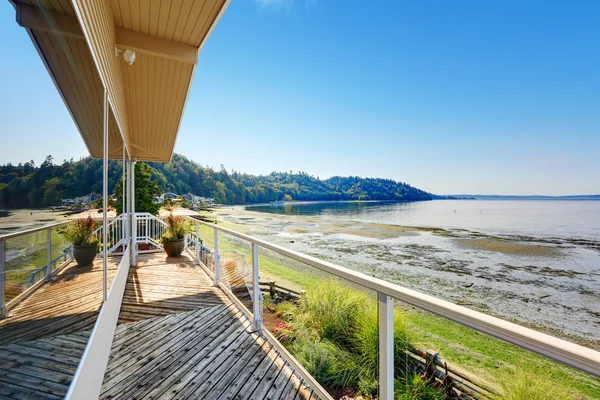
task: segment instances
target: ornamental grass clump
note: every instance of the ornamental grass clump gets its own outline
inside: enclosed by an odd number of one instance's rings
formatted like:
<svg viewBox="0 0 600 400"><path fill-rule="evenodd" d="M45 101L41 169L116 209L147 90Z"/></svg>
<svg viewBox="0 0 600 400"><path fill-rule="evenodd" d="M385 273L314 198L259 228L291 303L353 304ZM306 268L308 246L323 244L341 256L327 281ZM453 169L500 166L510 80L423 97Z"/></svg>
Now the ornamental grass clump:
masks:
<svg viewBox="0 0 600 400"><path fill-rule="evenodd" d="M100 248L100 244L97 238L92 235L98 224L89 216L85 218L74 219L71 223L67 224L61 233L68 240L75 246L80 247L94 247L98 252Z"/></svg>
<svg viewBox="0 0 600 400"><path fill-rule="evenodd" d="M190 232L191 226L189 222L185 217L181 216L175 216L171 213L165 220L167 224L167 229L165 233L160 240L162 244L173 241L183 240L186 234Z"/></svg>
<svg viewBox="0 0 600 400"><path fill-rule="evenodd" d="M309 288L297 304L284 303L278 307L282 317L286 322L284 343L301 363L316 379L329 388L338 388L349 387L356 388L359 393L367 395L376 395L378 386L378 313L376 300L365 293L335 279L326 279ZM407 366L404 351L409 348L405 318L399 309L394 311L394 338L395 366L398 376L407 375Z"/></svg>

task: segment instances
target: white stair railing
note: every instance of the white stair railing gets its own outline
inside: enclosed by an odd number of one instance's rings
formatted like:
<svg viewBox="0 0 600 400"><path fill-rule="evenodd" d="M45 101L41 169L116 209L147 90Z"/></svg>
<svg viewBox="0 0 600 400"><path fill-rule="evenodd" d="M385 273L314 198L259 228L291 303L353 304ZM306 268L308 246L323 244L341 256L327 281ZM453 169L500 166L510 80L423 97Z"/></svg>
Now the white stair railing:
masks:
<svg viewBox="0 0 600 400"><path fill-rule="evenodd" d="M161 249L162 245L159 240L165 233L168 227L166 223L160 218L148 213L135 213L136 233L136 244L150 244L156 249ZM124 215L120 214L117 218L111 219L107 226L107 238L108 248L107 253L111 255L121 254L125 243L124 232L123 227ZM101 226L91 234L102 242L103 228L105 227Z"/></svg>
<svg viewBox="0 0 600 400"><path fill-rule="evenodd" d="M125 243L123 236L123 213L117 217L111 220L107 225L107 244L108 248L107 253L109 254L113 254L117 253L117 250L123 247ZM102 243L104 226L101 226L91 233L92 235Z"/></svg>
<svg viewBox="0 0 600 400"><path fill-rule="evenodd" d="M148 213L136 213L136 243L138 244L142 243L147 244L151 244L157 248L161 248L163 247L159 239L165 234L168 227L167 223L160 218Z"/></svg>

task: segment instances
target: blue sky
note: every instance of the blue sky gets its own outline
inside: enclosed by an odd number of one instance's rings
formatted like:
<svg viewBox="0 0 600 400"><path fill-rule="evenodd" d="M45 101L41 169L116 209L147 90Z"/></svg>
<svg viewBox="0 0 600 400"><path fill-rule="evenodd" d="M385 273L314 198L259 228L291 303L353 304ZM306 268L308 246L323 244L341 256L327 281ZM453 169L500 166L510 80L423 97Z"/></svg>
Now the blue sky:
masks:
<svg viewBox="0 0 600 400"><path fill-rule="evenodd" d="M202 52L175 150L202 164L259 174L277 170L305 171L323 178L335 175L379 176L400 180L435 193L554 194L600 193L600 1L434 1L233 0ZM14 11L8 2L0 2L0 35L13 39L0 41L0 131L2 135L0 162L22 162L33 158L38 164L49 153L59 160L86 155L85 147L25 31L14 22Z"/></svg>

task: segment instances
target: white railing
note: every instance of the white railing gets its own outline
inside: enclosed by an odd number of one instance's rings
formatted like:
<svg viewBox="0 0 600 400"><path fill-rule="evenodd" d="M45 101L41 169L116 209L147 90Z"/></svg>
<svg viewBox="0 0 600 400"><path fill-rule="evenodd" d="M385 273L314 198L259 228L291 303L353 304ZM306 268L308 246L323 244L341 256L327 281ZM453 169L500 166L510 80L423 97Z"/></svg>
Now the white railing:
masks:
<svg viewBox="0 0 600 400"><path fill-rule="evenodd" d="M117 217L110 219L107 225L107 254L115 254L118 250L123 248L125 243L124 235L125 236L123 221L124 221L124 215L122 214ZM101 244L103 241L103 232L105 228L103 225L98 228L92 232L92 236L95 237Z"/></svg>
<svg viewBox="0 0 600 400"><path fill-rule="evenodd" d="M237 290L241 283L247 292L252 302L255 302L255 297L253 279L253 271L245 255L237 250L224 250L219 252L219 271L222 278L221 282L229 292L239 297L240 294ZM193 254L197 260L201 261L214 275L214 252L202 245L202 241L199 237L192 233L186 237L185 248ZM262 320L262 314L264 299L262 292L259 291L258 296L260 315L260 320Z"/></svg>
<svg viewBox="0 0 600 400"><path fill-rule="evenodd" d="M165 233L168 226L161 218L148 213L135 213L134 219L136 228L135 245L144 244L152 245L153 249L147 250L141 250L137 253L142 253L151 252L163 248L160 239ZM122 214L117 217L110 219L107 225L107 243L108 248L107 253L110 255L121 255L126 240L126 232L123 225L127 223L127 215ZM105 227L101 226L92 233L101 243L104 228Z"/></svg>
<svg viewBox="0 0 600 400"><path fill-rule="evenodd" d="M230 274L234 280L242 280L249 292L252 296L252 270L244 254L236 250L224 250L220 252L220 260L222 265L225 266L229 265L231 272L227 271L229 276Z"/></svg>
<svg viewBox="0 0 600 400"><path fill-rule="evenodd" d="M227 278L230 291L233 289L232 281L241 279L253 303L255 301L255 297L253 279L254 281L253 271L244 254L236 250L225 250L220 252L220 257L219 257L222 270L222 276ZM258 291L258 296L260 319L262 322L262 315L264 298L262 292ZM235 270L230 272L231 264L233 264Z"/></svg>
<svg viewBox="0 0 600 400"><path fill-rule="evenodd" d="M99 398L104 375L107 365L117 324L128 276L130 264L129 252L125 251L120 261L116 275L113 280L106 300L103 304L75 374L65 398L70 399L95 399Z"/></svg>
<svg viewBox="0 0 600 400"><path fill-rule="evenodd" d="M259 273L258 256L259 249L263 248L363 287L378 292L379 310L379 365L380 399L392 399L394 378L394 324L393 312L395 299L433 313L504 341L588 373L600 378L600 352L494 317L376 278L280 246L254 237L206 222L190 218L196 225L196 233L200 224L214 229L215 248L218 248L218 231L252 244L253 294L260 293L258 278ZM262 324L258 302L253 302L252 325L270 334ZM289 361L304 379L312 383L313 379L292 357ZM320 386L310 385L321 398L331 398Z"/></svg>
<svg viewBox="0 0 600 400"><path fill-rule="evenodd" d="M36 228L3 235L0 235L0 318L5 316L9 310L34 291L60 269L69 263L72 259L72 246L66 246L58 257L52 258L52 230L59 228L69 222L63 222ZM44 236L45 244L39 247L45 248L46 263L42 266L32 269L9 269L7 255L9 248L8 243L12 240L17 241L28 235ZM20 292L9 298L7 291L8 287L8 282L12 282L11 287L11 292L16 291ZM31 255L39 251L34 251Z"/></svg>
<svg viewBox="0 0 600 400"><path fill-rule="evenodd" d="M69 261L73 258L73 247L71 246L66 247L61 254L50 262L50 267L49 269L50 273L54 273L58 269L65 263ZM30 276L25 284L25 289L28 289L36 284L40 281L48 276L48 267L49 266L45 265L35 270L30 272ZM12 270L7 272L13 272Z"/></svg>
<svg viewBox="0 0 600 400"><path fill-rule="evenodd" d="M149 213L135 213L136 234L135 239L136 244L150 244L157 248L162 248L162 244L160 242L160 238L166 233L168 226L164 220Z"/></svg>

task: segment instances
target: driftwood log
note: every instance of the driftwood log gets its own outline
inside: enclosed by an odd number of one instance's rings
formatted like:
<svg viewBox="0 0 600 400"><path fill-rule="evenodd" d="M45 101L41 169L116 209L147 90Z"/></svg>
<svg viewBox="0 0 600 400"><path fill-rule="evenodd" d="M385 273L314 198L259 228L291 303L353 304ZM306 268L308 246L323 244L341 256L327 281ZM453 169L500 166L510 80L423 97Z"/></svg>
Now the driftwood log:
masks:
<svg viewBox="0 0 600 400"><path fill-rule="evenodd" d="M261 292L265 292L269 294L272 298L278 295L286 299L293 300L298 300L304 293L304 291L298 291L293 289L287 288L277 284L276 282L272 281L268 282L258 282L261 289Z"/></svg>
<svg viewBox="0 0 600 400"><path fill-rule="evenodd" d="M414 352L405 351L405 353L411 360L413 364L418 366L423 372L422 376L436 382L440 388L447 388L452 391L459 398L489 399L496 398L500 392L500 388L461 368L450 364L441 358L438 353L432 350L428 350L414 349Z"/></svg>

